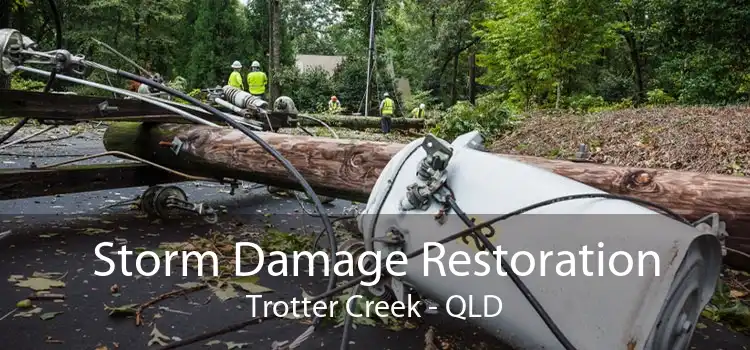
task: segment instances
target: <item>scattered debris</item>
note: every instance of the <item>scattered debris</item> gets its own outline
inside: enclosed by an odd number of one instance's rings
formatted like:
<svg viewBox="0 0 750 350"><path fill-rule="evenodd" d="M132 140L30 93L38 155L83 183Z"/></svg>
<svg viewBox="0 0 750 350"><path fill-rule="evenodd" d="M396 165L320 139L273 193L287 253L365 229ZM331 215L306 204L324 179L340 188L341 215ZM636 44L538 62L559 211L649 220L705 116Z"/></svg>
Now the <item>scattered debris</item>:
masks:
<svg viewBox="0 0 750 350"><path fill-rule="evenodd" d="M750 334L750 308L747 303L737 296L737 292L732 295L732 291L725 281L720 280L717 286L716 291L707 307L703 310L701 315L715 322L723 324L735 331ZM733 272L729 271L724 276L731 276Z"/></svg>
<svg viewBox="0 0 750 350"><path fill-rule="evenodd" d="M20 312L12 316L15 317L31 317L42 312L42 308L38 307L35 308L29 311L24 312Z"/></svg>
<svg viewBox="0 0 750 350"><path fill-rule="evenodd" d="M116 284L115 284L110 287L110 293L112 294L119 293L119 286Z"/></svg>
<svg viewBox="0 0 750 350"><path fill-rule="evenodd" d="M236 285L247 292L251 294L260 294L264 293L273 292L273 290L269 288L256 284L260 278L254 275L252 276L238 277L231 280L232 284Z"/></svg>
<svg viewBox="0 0 750 350"><path fill-rule="evenodd" d="M160 306L158 309L164 311L179 314L188 315L192 315L192 313L182 311L169 308L169 307Z"/></svg>
<svg viewBox="0 0 750 350"><path fill-rule="evenodd" d="M30 308L32 307L32 303L31 300L27 299L25 299L18 302L17 301L16 307L19 308L23 309Z"/></svg>
<svg viewBox="0 0 750 350"><path fill-rule="evenodd" d="M136 310L136 326L140 326L142 323L142 313L144 309L160 301L168 298L193 292L207 287L207 285L200 285L195 287L187 289L182 289L174 290L170 292L160 295L144 303L139 305Z"/></svg>
<svg viewBox="0 0 750 350"><path fill-rule="evenodd" d="M138 312L137 308L140 304L129 304L125 305L116 307L112 307L105 305L104 306L105 311L109 312L109 316L123 316L134 315Z"/></svg>
<svg viewBox="0 0 750 350"><path fill-rule="evenodd" d="M67 297L63 294L53 293L51 293L47 291L38 291L28 296L28 299L33 300L52 300L54 301L63 300Z"/></svg>
<svg viewBox="0 0 750 350"><path fill-rule="evenodd" d="M50 336L49 335L45 341L45 343L50 344L64 344L64 341L60 340L54 339Z"/></svg>
<svg viewBox="0 0 750 350"><path fill-rule="evenodd" d="M250 344L248 343L241 343L229 342L225 342L227 343L223 343L227 346L227 350L230 350L243 348L248 345Z"/></svg>
<svg viewBox="0 0 750 350"><path fill-rule="evenodd" d="M238 297L239 295L234 287L229 283L224 282L220 281L218 285L210 287L211 291L223 302L228 300L234 298Z"/></svg>
<svg viewBox="0 0 750 350"><path fill-rule="evenodd" d="M191 289L199 287L204 285L204 283L196 282L189 282L185 283L177 284L175 285L177 286L184 289Z"/></svg>
<svg viewBox="0 0 750 350"><path fill-rule="evenodd" d="M47 278L39 277L32 277L17 282L15 286L21 287L30 288L36 291L51 290L49 289L53 288L65 287L65 282L60 281Z"/></svg>
<svg viewBox="0 0 750 350"><path fill-rule="evenodd" d="M87 228L79 232L82 234L91 236L99 234L108 233L113 232L113 230L109 230L98 228Z"/></svg>
<svg viewBox="0 0 750 350"><path fill-rule="evenodd" d="M430 326L426 332L424 338L425 343L425 347L424 350L440 350L435 343L435 332L434 327Z"/></svg>
<svg viewBox="0 0 750 350"><path fill-rule="evenodd" d="M62 312L50 312L40 315L40 319L45 320L49 320L55 318L57 315L62 314L64 313Z"/></svg>
<svg viewBox="0 0 750 350"><path fill-rule="evenodd" d="M171 338L165 335L158 330L154 324L154 327L150 334L151 338L147 344L149 347L155 344L157 344L161 346L166 346Z"/></svg>

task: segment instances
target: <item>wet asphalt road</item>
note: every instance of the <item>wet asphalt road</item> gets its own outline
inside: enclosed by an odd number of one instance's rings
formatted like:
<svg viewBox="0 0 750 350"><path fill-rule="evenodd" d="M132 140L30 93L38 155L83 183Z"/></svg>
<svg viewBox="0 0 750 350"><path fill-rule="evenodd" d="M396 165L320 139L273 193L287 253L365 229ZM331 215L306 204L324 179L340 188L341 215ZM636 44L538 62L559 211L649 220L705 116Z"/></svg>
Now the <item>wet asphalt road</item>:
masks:
<svg viewBox="0 0 750 350"><path fill-rule="evenodd" d="M154 326L167 337L186 338L250 318L251 300L238 298L222 302L205 290L177 298L168 299L144 311L145 326L136 327L133 318L111 318L103 307L143 302L175 289L175 284L195 280L174 275L167 277L160 273L153 277L113 275L106 277L94 276L94 270L104 270L106 266L94 254L94 246L104 241L154 249L162 242L180 242L192 235L207 235L211 230L254 231L270 224L284 231L307 232L320 230L318 219L303 215L297 201L273 196L263 189L239 190L231 197L226 188L215 184L190 182L178 184L187 192L190 200L206 201L225 208L232 216L223 216L216 226L194 219L155 223L125 209L103 209L107 206L138 196L146 188L133 188L34 198L0 202L0 232L11 231L0 243L0 271L6 279L13 275L29 276L36 272L64 272L66 287L53 289L53 293L63 293L64 301L33 301L43 311L30 317L20 317L13 311L16 302L31 294L31 289L17 287L11 282L0 283L0 317L7 316L0 321L0 348L24 349L94 349L103 345L111 349L146 349ZM351 349L425 349L424 336L428 325L436 326L436 334L450 344L446 349L507 349L492 338L464 322L444 315L423 315L418 329L397 331L361 326L353 331ZM104 151L96 132L45 145L37 144L0 149L0 159L2 168L26 167L33 161L41 165ZM245 343L244 349L270 349L274 341L293 340L308 327L304 322L288 320L270 321L219 337L221 343L207 347L204 340L186 349L229 349L233 343ZM300 295L302 289L314 295L324 290L326 281L319 277L273 277L261 274L260 284L276 292L264 295L264 300L286 300ZM697 330L692 343L692 349L750 349L750 337L737 335L704 319L705 328ZM326 327L302 345L301 349L338 349L341 328ZM339 214L353 203L336 200L328 209L331 214ZM42 320L39 315L50 312L63 312L52 319ZM91 228L101 229L101 233L90 235L80 233ZM126 266L133 272L134 259L129 259ZM114 294L109 290L116 283L120 292ZM89 162L119 161L109 158Z"/></svg>

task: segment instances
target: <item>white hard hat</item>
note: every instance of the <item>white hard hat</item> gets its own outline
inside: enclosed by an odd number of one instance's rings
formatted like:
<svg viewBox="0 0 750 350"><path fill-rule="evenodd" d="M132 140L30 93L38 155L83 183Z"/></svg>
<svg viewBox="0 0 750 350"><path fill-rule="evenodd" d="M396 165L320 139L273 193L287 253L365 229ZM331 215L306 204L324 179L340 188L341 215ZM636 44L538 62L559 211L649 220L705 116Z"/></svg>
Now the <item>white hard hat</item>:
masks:
<svg viewBox="0 0 750 350"><path fill-rule="evenodd" d="M251 65L251 67L260 67L260 63L257 61L253 61Z"/></svg>
<svg viewBox="0 0 750 350"><path fill-rule="evenodd" d="M242 64L238 61L234 61L231 66L231 68L233 68L237 69L242 68Z"/></svg>
<svg viewBox="0 0 750 350"><path fill-rule="evenodd" d="M420 104L419 108L422 109L426 108L425 107L425 104L421 103L423 104Z"/></svg>
<svg viewBox="0 0 750 350"><path fill-rule="evenodd" d="M389 95L386 91L383 96L386 97L390 96Z"/></svg>

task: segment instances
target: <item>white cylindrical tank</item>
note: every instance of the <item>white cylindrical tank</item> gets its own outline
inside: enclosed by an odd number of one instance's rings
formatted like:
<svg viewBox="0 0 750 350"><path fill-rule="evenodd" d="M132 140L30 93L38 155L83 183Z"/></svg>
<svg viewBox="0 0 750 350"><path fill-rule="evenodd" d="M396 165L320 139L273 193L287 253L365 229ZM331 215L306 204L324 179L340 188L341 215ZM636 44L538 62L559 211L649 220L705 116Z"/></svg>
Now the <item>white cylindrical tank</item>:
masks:
<svg viewBox="0 0 750 350"><path fill-rule="evenodd" d="M521 279L560 329L578 350L628 349L681 350L687 348L702 309L710 300L720 273L721 245L717 237L644 207L624 200L595 198L566 201L539 208L493 225L495 232L490 240L508 254L503 256L522 273ZM460 313L510 345L525 349L559 349L563 347L509 277L501 276L493 256L475 257L480 248L470 239L445 243L442 258L436 249L397 268L407 273L399 281L424 297L438 302L455 314ZM447 167L447 183L461 209L479 222L549 199L572 194L605 193L594 188L536 167L475 149L481 142L476 132L459 137L452 145L453 153ZM417 170L426 153L419 139L413 142L397 154L383 171L371 193L366 209L358 219L367 249L387 253L393 249L409 253L468 227L455 215L451 215L442 223L434 218L442 206L433 199L427 210L400 210L408 186L418 181ZM498 316L471 318L470 314L482 315L485 295L500 297L502 309ZM403 234L404 245L394 248L375 240L394 230ZM632 258L632 271L621 278L613 274L627 272L627 254ZM460 300L473 299L473 305L462 313ZM593 254L584 259L583 246ZM456 271L449 270L451 256ZM467 255L471 259L465 264L460 264ZM444 277L437 262L443 263Z"/></svg>

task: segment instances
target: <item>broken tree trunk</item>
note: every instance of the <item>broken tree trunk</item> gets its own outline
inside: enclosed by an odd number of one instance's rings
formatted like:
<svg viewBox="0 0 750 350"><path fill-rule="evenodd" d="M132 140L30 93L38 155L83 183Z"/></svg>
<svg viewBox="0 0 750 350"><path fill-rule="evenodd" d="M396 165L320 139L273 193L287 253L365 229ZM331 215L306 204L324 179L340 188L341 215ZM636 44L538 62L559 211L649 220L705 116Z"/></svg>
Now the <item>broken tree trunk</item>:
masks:
<svg viewBox="0 0 750 350"><path fill-rule="evenodd" d="M533 165L611 193L633 196L665 206L693 221L716 211L726 223L729 234L738 236L729 242L731 247L750 252L750 201L750 178L659 169L626 168L522 156L500 155ZM133 123L120 123L111 125L103 137L106 150L127 152L172 168L193 174L218 178L227 177L294 189L301 189L281 165L244 134L237 130L202 126L167 124L152 125ZM290 161L320 194L362 202L366 201L373 186L387 163L405 144L307 137L267 133L259 134ZM184 142L177 156L166 144L176 137Z"/></svg>
<svg viewBox="0 0 750 350"><path fill-rule="evenodd" d="M375 129L380 129L380 117L347 116L335 115L314 115L314 117L323 121L331 127L338 127L356 130ZM421 129L435 125L434 121L426 119L408 118L392 118L392 129ZM299 123L303 126L322 126L318 123L310 119L299 118Z"/></svg>

